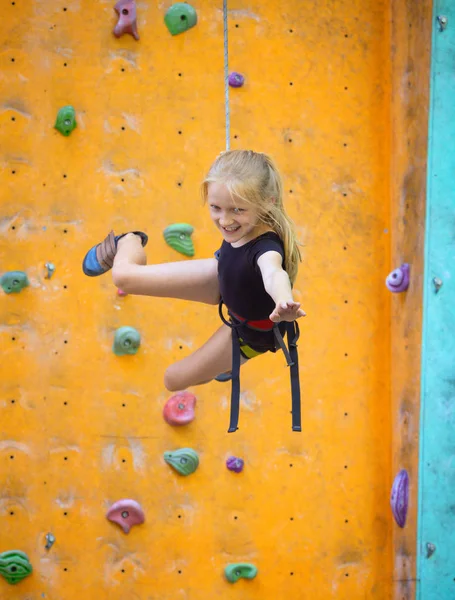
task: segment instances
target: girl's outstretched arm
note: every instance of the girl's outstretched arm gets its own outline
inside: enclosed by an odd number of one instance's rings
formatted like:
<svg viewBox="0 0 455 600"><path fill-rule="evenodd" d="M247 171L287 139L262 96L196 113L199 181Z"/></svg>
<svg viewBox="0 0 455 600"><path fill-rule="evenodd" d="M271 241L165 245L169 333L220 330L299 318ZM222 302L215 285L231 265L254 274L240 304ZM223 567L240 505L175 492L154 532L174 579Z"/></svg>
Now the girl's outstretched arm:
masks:
<svg viewBox="0 0 455 600"><path fill-rule="evenodd" d="M287 273L282 267L282 257L278 252L272 251L268 251L261 255L258 260L258 265L261 272L265 289L275 302L276 306L274 310L268 317L274 322L287 321L293 321L307 314L300 308L300 303L293 301L291 284Z"/></svg>

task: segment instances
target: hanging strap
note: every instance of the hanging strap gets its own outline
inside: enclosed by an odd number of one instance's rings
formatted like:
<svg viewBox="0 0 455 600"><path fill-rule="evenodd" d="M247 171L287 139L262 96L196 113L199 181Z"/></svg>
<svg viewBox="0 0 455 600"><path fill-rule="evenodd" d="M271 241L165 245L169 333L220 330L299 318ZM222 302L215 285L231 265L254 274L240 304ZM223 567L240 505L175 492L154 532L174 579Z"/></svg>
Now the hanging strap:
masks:
<svg viewBox="0 0 455 600"><path fill-rule="evenodd" d="M230 415L230 420L228 433L235 432L238 428L240 401L240 359L241 355L240 350L240 344L237 330L234 326L232 329L232 369L231 392Z"/></svg>
<svg viewBox="0 0 455 600"><path fill-rule="evenodd" d="M291 360L290 369L291 390L292 402L292 430L301 432L301 407L300 384L299 377L298 356L297 343L300 333L297 321L289 322L286 326L289 350Z"/></svg>
<svg viewBox="0 0 455 600"><path fill-rule="evenodd" d="M287 366L291 366L290 367L294 365L294 363L287 348L283 338L279 329L278 323L276 323L273 327L273 331L275 338L282 350L285 356L287 364ZM286 329L287 331L287 326Z"/></svg>
<svg viewBox="0 0 455 600"><path fill-rule="evenodd" d="M232 321L228 321L224 316L222 311L223 301L221 299L219 305L219 315L224 324L231 328L232 350L231 391L230 414L230 422L228 431L229 433L237 431L238 427L240 400L240 360L241 355L240 350L240 343L237 328L238 326Z"/></svg>
<svg viewBox="0 0 455 600"><path fill-rule="evenodd" d="M288 342L288 349L281 334L278 324L273 324L273 332L276 340L283 352L290 370L292 405L292 431L301 431L301 406L297 343L300 334L298 323L295 321L286 323L286 330ZM238 426L240 403L240 363L241 357L239 336L237 329L243 325L248 327L248 321L244 320L236 322L237 317L228 312L231 317L231 322L227 321L224 316L222 310L222 299L219 304L219 315L224 324L230 327L232 331L232 373L231 388L230 421L228 432L230 433L238 430Z"/></svg>

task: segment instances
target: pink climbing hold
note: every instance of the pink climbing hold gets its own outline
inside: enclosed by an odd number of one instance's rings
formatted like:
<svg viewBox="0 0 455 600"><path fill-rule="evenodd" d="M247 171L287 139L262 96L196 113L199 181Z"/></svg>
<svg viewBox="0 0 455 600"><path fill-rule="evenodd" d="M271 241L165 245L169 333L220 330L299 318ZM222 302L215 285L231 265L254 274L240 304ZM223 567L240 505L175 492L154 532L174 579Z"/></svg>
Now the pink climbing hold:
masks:
<svg viewBox="0 0 455 600"><path fill-rule="evenodd" d="M114 30L114 34L117 38L125 34L130 34L137 40L139 40L136 18L136 4L134 0L119 0L115 6L115 9L119 15L119 20Z"/></svg>
<svg viewBox="0 0 455 600"><path fill-rule="evenodd" d="M125 534L128 534L132 526L142 524L145 520L145 515L139 503L130 499L124 499L116 502L111 506L106 515L109 520L121 526Z"/></svg>
<svg viewBox="0 0 455 600"><path fill-rule="evenodd" d="M186 425L195 419L195 411L196 397L192 394L186 391L182 391L175 394L175 395L168 399L163 409L163 417L168 424L177 426Z"/></svg>

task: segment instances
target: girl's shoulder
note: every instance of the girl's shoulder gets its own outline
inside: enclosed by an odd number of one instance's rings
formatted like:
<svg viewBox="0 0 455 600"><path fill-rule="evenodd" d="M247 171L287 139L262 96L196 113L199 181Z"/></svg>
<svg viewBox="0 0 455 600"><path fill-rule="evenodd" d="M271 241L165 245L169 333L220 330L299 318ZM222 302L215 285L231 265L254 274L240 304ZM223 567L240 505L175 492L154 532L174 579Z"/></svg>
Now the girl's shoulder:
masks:
<svg viewBox="0 0 455 600"><path fill-rule="evenodd" d="M284 248L283 242L277 233L271 230L260 235L248 243L253 247L259 245L278 245Z"/></svg>
<svg viewBox="0 0 455 600"><path fill-rule="evenodd" d="M273 231L267 231L267 232L259 236L250 242L250 245L247 251L249 259L254 267L256 267L257 261L261 255L267 252L272 251L278 252L282 257L284 259L285 254L284 245L278 234Z"/></svg>

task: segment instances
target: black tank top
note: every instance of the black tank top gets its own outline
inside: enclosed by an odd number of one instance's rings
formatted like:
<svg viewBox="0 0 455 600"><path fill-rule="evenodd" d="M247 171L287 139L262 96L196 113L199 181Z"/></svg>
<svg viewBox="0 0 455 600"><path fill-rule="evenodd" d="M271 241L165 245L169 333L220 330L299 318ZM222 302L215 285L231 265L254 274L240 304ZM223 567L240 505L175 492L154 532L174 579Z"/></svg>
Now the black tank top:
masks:
<svg viewBox="0 0 455 600"><path fill-rule="evenodd" d="M234 313L248 320L259 320L266 319L275 307L275 302L265 290L260 269L257 264L259 257L267 251L276 251L281 255L284 263L284 246L276 232L269 231L237 248L224 241L219 251L215 253L219 261L218 268L218 273L221 296L225 305Z"/></svg>

